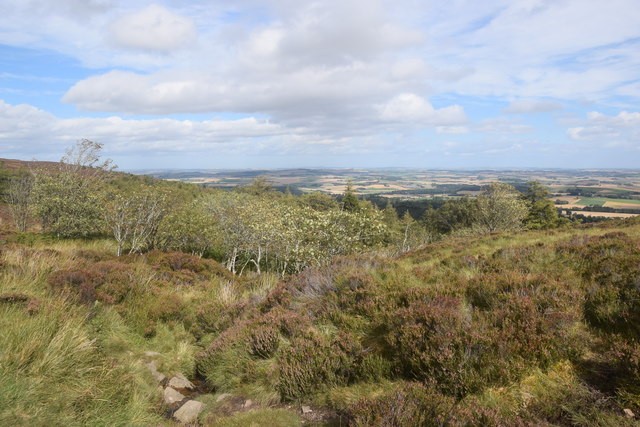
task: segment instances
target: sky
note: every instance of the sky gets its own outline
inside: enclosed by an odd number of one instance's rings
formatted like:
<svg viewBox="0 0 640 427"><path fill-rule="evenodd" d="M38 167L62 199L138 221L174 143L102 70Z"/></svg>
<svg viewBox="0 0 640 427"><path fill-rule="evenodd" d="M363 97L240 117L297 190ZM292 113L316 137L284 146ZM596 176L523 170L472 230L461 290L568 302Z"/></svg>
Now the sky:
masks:
<svg viewBox="0 0 640 427"><path fill-rule="evenodd" d="M104 144L104 153L124 170L155 169L342 167L477 168L640 168L640 1L636 0L228 0L159 0L1 0L0 5L0 157L58 161L67 147L84 138Z"/></svg>

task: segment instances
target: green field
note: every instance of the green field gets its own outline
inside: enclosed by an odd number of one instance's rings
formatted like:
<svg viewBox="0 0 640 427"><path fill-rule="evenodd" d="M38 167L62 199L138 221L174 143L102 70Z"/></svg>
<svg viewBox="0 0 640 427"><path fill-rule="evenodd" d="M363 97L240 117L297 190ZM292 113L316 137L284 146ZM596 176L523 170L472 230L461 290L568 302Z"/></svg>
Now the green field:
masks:
<svg viewBox="0 0 640 427"><path fill-rule="evenodd" d="M627 199L623 199L605 198L599 197L597 198L583 198L578 201L577 204L587 206L603 206L607 202L622 203L626 203L631 204L640 205L640 200Z"/></svg>

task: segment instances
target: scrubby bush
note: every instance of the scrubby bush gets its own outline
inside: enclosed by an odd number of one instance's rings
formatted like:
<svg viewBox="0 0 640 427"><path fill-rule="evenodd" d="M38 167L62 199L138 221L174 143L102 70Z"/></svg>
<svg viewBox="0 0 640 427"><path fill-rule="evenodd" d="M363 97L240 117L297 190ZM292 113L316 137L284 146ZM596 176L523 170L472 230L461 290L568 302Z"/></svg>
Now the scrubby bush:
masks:
<svg viewBox="0 0 640 427"><path fill-rule="evenodd" d="M48 282L51 288L64 292L78 298L81 302L92 303L97 300L109 304L121 303L130 291L133 283L133 273L130 265L115 262L103 261L84 268L66 269L53 272L49 277Z"/></svg>
<svg viewBox="0 0 640 427"><path fill-rule="evenodd" d="M584 256L591 261L584 267L584 276L594 284L588 293L584 308L585 316L590 325L606 332L616 332L631 337L640 338L640 247L625 234L620 233L609 233L593 241L582 250Z"/></svg>
<svg viewBox="0 0 640 427"><path fill-rule="evenodd" d="M387 343L397 357L405 376L425 380L433 380L441 391L451 395L458 396L477 390L484 385L483 380L479 374L484 348L481 332L471 323L471 318L466 312L462 301L455 298L441 297L425 303L415 303L395 311L389 318L389 331L386 336Z"/></svg>
<svg viewBox="0 0 640 427"><path fill-rule="evenodd" d="M321 389L346 383L345 371L350 364L347 354L336 345L331 343L324 337L310 334L306 336L297 337L291 340L291 345L280 352L277 359L279 380L277 386L279 393L284 400L295 400L301 398Z"/></svg>
<svg viewBox="0 0 640 427"><path fill-rule="evenodd" d="M249 337L249 341L250 351L252 355L262 358L269 358L275 353L279 346L280 336L278 329L272 325L260 325L252 331Z"/></svg>
<svg viewBox="0 0 640 427"><path fill-rule="evenodd" d="M354 426L428 426L445 425L449 418L449 414L455 406L455 400L450 397L444 396L433 389L418 383L401 383L393 392L373 398L361 400L350 407L347 411Z"/></svg>
<svg viewBox="0 0 640 427"><path fill-rule="evenodd" d="M76 298L82 303L91 304L96 300L96 287L104 281L104 275L95 271L83 269L66 269L56 271L49 276L48 283L52 289L62 292Z"/></svg>

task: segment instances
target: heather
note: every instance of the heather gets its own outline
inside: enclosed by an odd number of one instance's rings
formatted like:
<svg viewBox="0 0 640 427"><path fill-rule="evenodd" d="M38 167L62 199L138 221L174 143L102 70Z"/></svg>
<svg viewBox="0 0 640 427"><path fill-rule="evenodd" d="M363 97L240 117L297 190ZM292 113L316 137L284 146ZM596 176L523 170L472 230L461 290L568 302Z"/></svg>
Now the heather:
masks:
<svg viewBox="0 0 640 427"><path fill-rule="evenodd" d="M29 210L29 221L3 216L0 253L0 425L174 425L185 402L192 402L200 411L191 422L199 425L512 426L512 425L636 425L640 413L640 219L609 221L597 224L569 223L556 215L534 193L520 196L507 186L496 184L475 200L466 197L418 220L399 216L388 206L383 211L357 198L348 187L340 200L325 195L295 196L275 192L263 180L231 193L122 175L86 175L82 168L77 173L66 169L47 176L46 186L73 182L74 198L82 196L83 185L98 185L103 193L91 193L105 203L104 209L89 209L83 220L65 221L61 204L44 217ZM173 401L167 397L168 390L175 379L192 385L176 386ZM497 212L510 211L509 218L496 218ZM56 173L70 174L60 183Z"/></svg>

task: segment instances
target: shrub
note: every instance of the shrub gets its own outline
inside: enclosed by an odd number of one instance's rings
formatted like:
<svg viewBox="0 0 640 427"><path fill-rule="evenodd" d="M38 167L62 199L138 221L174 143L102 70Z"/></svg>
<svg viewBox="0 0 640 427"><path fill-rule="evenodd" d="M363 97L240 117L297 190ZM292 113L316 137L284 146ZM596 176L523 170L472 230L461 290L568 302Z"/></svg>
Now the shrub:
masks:
<svg viewBox="0 0 640 427"><path fill-rule="evenodd" d="M103 261L81 269L69 269L54 271L49 277L48 282L51 288L62 291L69 292L79 298L81 302L88 303L92 303L97 300L105 303L112 304L121 302L127 295L130 292L133 281L133 272L129 265L115 262Z"/></svg>
<svg viewBox="0 0 640 427"><path fill-rule="evenodd" d="M102 261L91 266L91 270L99 273L103 277L102 282L98 286L98 299L112 304L122 302L131 290L134 282L134 274L130 265L117 262Z"/></svg>
<svg viewBox="0 0 640 427"><path fill-rule="evenodd" d="M275 353L279 345L280 336L277 328L271 325L261 325L252 330L249 340L250 351L252 355L262 358L269 358Z"/></svg>
<svg viewBox="0 0 640 427"><path fill-rule="evenodd" d="M283 335L290 338L301 335L305 331L311 326L311 320L306 316L304 316L293 311L278 307L270 311L259 319L262 322L276 326Z"/></svg>
<svg viewBox="0 0 640 427"><path fill-rule="evenodd" d="M66 269L53 272L49 277L48 282L51 288L71 295L78 299L81 303L92 304L96 299L96 287L104 281L104 275L96 271L84 269Z"/></svg>
<svg viewBox="0 0 640 427"><path fill-rule="evenodd" d="M166 321L179 319L183 310L183 302L179 295L171 293L169 294L160 295L156 302L149 311L148 314L150 320L159 320Z"/></svg>
<svg viewBox="0 0 640 427"><path fill-rule="evenodd" d="M364 399L352 405L347 411L353 424L357 426L417 426L444 425L455 403L454 399L443 395L430 388L418 383L402 383L396 390L375 398Z"/></svg>
<svg viewBox="0 0 640 427"><path fill-rule="evenodd" d="M301 398L326 387L345 384L346 380L343 370L351 364L346 354L335 345L328 343L326 339L318 336L307 335L291 339L291 345L278 354L278 370L279 377L277 388L283 400L293 400Z"/></svg>
<svg viewBox="0 0 640 427"><path fill-rule="evenodd" d="M585 318L590 325L605 332L615 332L630 337L640 338L640 250L634 242L623 233L608 233L592 242L583 250L584 256L591 261L584 268L584 276L592 282L593 286L587 296L584 307Z"/></svg>
<svg viewBox="0 0 640 427"><path fill-rule="evenodd" d="M219 333L229 327L242 310L244 304L238 304L226 305L218 300L201 303L195 310L195 321L192 327L192 331L198 338L209 333Z"/></svg>
<svg viewBox="0 0 640 427"><path fill-rule="evenodd" d="M447 297L441 297L427 303L415 303L405 308L401 308L392 313L388 320L390 327L386 337L388 346L395 354L403 370L406 377L434 381L440 390L448 394L460 396L480 388L483 384L478 374L483 353L480 331L473 329L469 318L465 314L460 299Z"/></svg>
<svg viewBox="0 0 640 427"><path fill-rule="evenodd" d="M570 326L578 320L573 314L554 310L541 310L532 297L511 295L504 303L502 308L492 313L493 323L498 329L498 334L495 340L501 353L508 357L545 364L567 357L575 360L584 342L577 342Z"/></svg>

